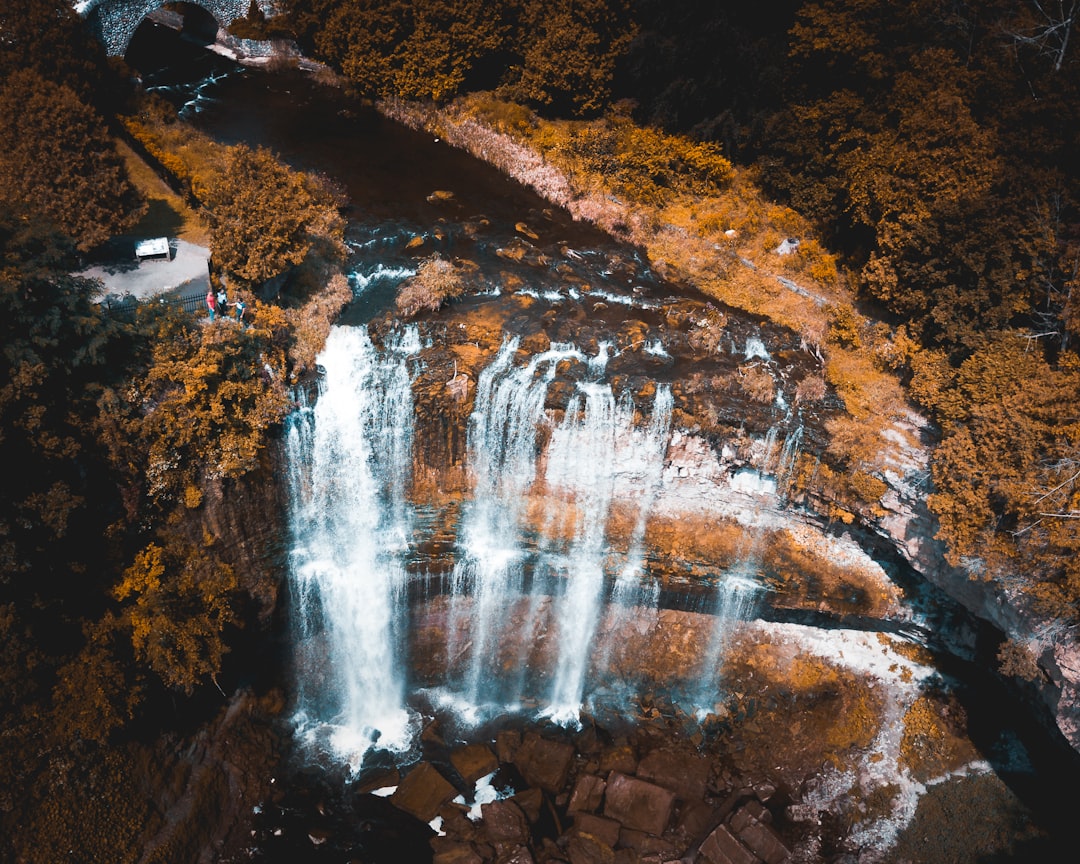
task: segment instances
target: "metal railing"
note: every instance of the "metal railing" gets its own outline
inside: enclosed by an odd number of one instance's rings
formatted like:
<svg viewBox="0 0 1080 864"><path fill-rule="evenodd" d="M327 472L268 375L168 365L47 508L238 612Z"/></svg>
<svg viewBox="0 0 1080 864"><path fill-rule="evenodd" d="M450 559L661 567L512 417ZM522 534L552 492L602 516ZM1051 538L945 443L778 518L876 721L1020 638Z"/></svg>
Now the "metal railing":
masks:
<svg viewBox="0 0 1080 864"><path fill-rule="evenodd" d="M135 309L140 302L148 303L153 302L172 307L188 313L206 312L205 297L205 291L201 289L193 293L188 293L177 296L161 296L147 299L142 301L130 294L120 295L110 295L101 301L100 308L107 315L128 320L133 320Z"/></svg>

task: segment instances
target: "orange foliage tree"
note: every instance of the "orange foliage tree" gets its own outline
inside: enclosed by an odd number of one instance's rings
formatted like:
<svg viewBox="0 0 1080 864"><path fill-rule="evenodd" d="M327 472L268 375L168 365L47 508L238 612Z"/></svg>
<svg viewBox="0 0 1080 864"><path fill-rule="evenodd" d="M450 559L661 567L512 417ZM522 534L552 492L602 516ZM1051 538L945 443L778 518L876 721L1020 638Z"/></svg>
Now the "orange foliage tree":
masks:
<svg viewBox="0 0 1080 864"><path fill-rule="evenodd" d="M135 224L147 205L128 179L125 166L106 130L102 119L67 86L54 84L29 69L12 73L0 86L0 138L5 142L0 151L0 201L50 220L85 252Z"/></svg>

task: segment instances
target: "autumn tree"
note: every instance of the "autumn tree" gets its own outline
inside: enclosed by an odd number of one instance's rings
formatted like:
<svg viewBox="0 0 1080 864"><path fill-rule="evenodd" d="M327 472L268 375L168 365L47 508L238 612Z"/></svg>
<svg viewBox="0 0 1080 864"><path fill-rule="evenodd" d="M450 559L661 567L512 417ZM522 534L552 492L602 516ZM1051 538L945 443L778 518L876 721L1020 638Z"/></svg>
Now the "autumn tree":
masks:
<svg viewBox="0 0 1080 864"><path fill-rule="evenodd" d="M0 11L0 81L22 70L31 70L52 83L65 86L76 93L79 100L88 104L102 96L102 85L107 77L105 53L100 43L95 40L68 0L5 0Z"/></svg>
<svg viewBox="0 0 1080 864"><path fill-rule="evenodd" d="M203 326L190 316L167 308L147 307L140 310L140 325L148 335L144 367L121 387L105 389L99 400L101 434L119 475L125 477L133 494L146 499L137 509L168 516L176 507L194 509L202 503L202 491L209 482L242 476L258 467L266 445L268 431L283 419L289 404L284 388L285 369L282 350L271 343L274 335L261 327L257 319L252 326Z"/></svg>
<svg viewBox="0 0 1080 864"><path fill-rule="evenodd" d="M206 550L174 539L164 546L152 542L138 553L113 591L114 597L122 603L122 621L130 637L137 660L154 671L168 687L189 694L204 676L214 676L220 671L222 659L227 650L223 634L224 627L235 619L230 596L237 586L232 569L208 554Z"/></svg>
<svg viewBox="0 0 1080 864"><path fill-rule="evenodd" d="M1002 28L1011 15L1009 4L991 4L976 15L968 5L925 0L916 3L824 2L804 4L791 31L791 107L775 116L761 163L767 183L820 222L860 275L862 292L928 344L945 346L960 360L982 343L990 332L1031 322L1041 305L1060 316L1067 298L1066 244L1047 241L1047 220L1032 215L1047 212L1047 201L1061 202L1056 212L1067 220L1075 220L1075 177L1060 124L1075 111L1057 99L1049 112L1046 97L1061 89L1059 82L1035 81L1003 49ZM1031 98L1038 90L1043 108Z"/></svg>
<svg viewBox="0 0 1080 864"><path fill-rule="evenodd" d="M5 465L19 467L8 472L0 494L0 582L23 598L38 596L48 603L54 592L70 586L72 572L86 567L99 547L101 502L92 507L88 499L101 472L92 423L97 395L103 383L120 374L112 365L122 340L118 324L103 317L91 301L99 283L66 274L74 262L70 243L44 226L0 210L0 408L0 457Z"/></svg>
<svg viewBox="0 0 1080 864"><path fill-rule="evenodd" d="M622 0L559 0L553 3L527 2L523 5L518 33L519 66L511 70L510 79L504 90L510 96L557 112L570 111L576 114L595 113L607 105L617 62L629 46L635 31L627 3Z"/></svg>
<svg viewBox="0 0 1080 864"><path fill-rule="evenodd" d="M1031 340L1010 332L974 353L957 370L949 371L948 364L924 365L913 384L943 424L944 440L934 453L933 468L934 491L928 502L940 520L940 538L946 542L948 559L955 565L967 563L973 572L1002 579L1041 603L1051 616L1080 620L1080 476L1080 363L1074 354L1064 355L1057 367L1048 364Z"/></svg>
<svg viewBox="0 0 1080 864"><path fill-rule="evenodd" d="M42 215L70 237L81 251L89 250L135 224L145 210L145 201L128 179L126 169L100 117L67 86L54 84L30 69L13 73L0 87L0 137L6 144L0 151L0 201L26 212Z"/></svg>
<svg viewBox="0 0 1080 864"><path fill-rule="evenodd" d="M252 149L243 144L228 149L223 172L209 179L209 188L195 190L205 205L211 228L211 245L215 261L221 269L247 286L256 286L286 274L289 269L302 263L316 244L324 254L341 256L345 253L341 240L344 225L332 195L314 176L292 170L264 148Z"/></svg>

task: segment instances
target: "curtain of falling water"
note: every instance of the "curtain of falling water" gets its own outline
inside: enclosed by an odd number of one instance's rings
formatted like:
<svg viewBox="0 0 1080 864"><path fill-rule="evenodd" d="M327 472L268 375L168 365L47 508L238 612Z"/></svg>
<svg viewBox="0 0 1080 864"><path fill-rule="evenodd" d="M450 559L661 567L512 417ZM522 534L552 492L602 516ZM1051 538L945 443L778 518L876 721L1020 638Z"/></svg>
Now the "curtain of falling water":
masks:
<svg viewBox="0 0 1080 864"><path fill-rule="evenodd" d="M537 438L549 384L554 379L557 363L564 359L582 359L583 355L573 347L553 345L551 350L535 356L524 366L514 366L519 340L507 339L494 361L479 375L474 408L468 431L468 452L474 485L473 496L466 509L458 541L458 560L452 576L454 603L451 619L449 657L453 657L468 648L469 659L461 696L470 706L505 697L491 663L509 606L522 596L525 496L535 479ZM467 647L457 644L458 634L469 641Z"/></svg>
<svg viewBox="0 0 1080 864"><path fill-rule="evenodd" d="M334 328L318 361L325 371L315 408L297 413L288 437L289 461L292 469L292 523L291 582L297 641L298 724L302 733L357 766L376 739L380 747L404 750L411 741L410 718L405 706L405 684L401 626L404 619L404 561L410 535L411 513L405 493L410 472L413 413L408 357L420 348L415 328L381 352L375 349L363 328Z"/></svg>

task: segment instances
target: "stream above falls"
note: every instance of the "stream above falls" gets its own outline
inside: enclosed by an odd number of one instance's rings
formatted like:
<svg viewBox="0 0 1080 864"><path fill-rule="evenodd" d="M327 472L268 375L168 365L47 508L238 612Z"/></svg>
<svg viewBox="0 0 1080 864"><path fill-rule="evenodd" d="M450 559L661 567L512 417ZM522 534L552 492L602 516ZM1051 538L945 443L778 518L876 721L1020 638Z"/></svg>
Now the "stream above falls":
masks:
<svg viewBox="0 0 1080 864"><path fill-rule="evenodd" d="M1060 800L1045 794L1054 754L978 665L995 638L928 586L868 531L830 523L789 493L794 473L811 469L826 445L825 421L842 408L833 396L800 405L798 383L821 370L795 334L659 279L641 253L580 222L483 164L427 135L404 128L299 73L261 73L194 51L163 69L144 71L146 86L173 99L183 117L222 142L268 146L296 167L325 173L348 189L349 274L355 297L321 354L317 391L290 421L287 440L290 496L290 721L297 744L282 783L299 793L263 807L248 857L266 862L361 852L371 861L403 860L398 826L362 788L379 772L401 772L441 751L533 725L555 737L584 729L656 728L725 752L715 794L736 775L783 788L777 818L797 860L827 860L852 851L884 861L931 789L967 776L1001 777L1010 790L998 818L1020 837L1059 830ZM467 297L415 323L393 319L395 290L433 253L464 263L470 275ZM340 816L331 841L306 832L327 806ZM766 400L739 383L758 372L770 383ZM905 720L934 714L923 731L901 738ZM549 793L552 810L565 816L569 786ZM814 825L841 838L826 855ZM799 806L830 817L799 823ZM424 860L426 846L409 847L408 860Z"/></svg>

